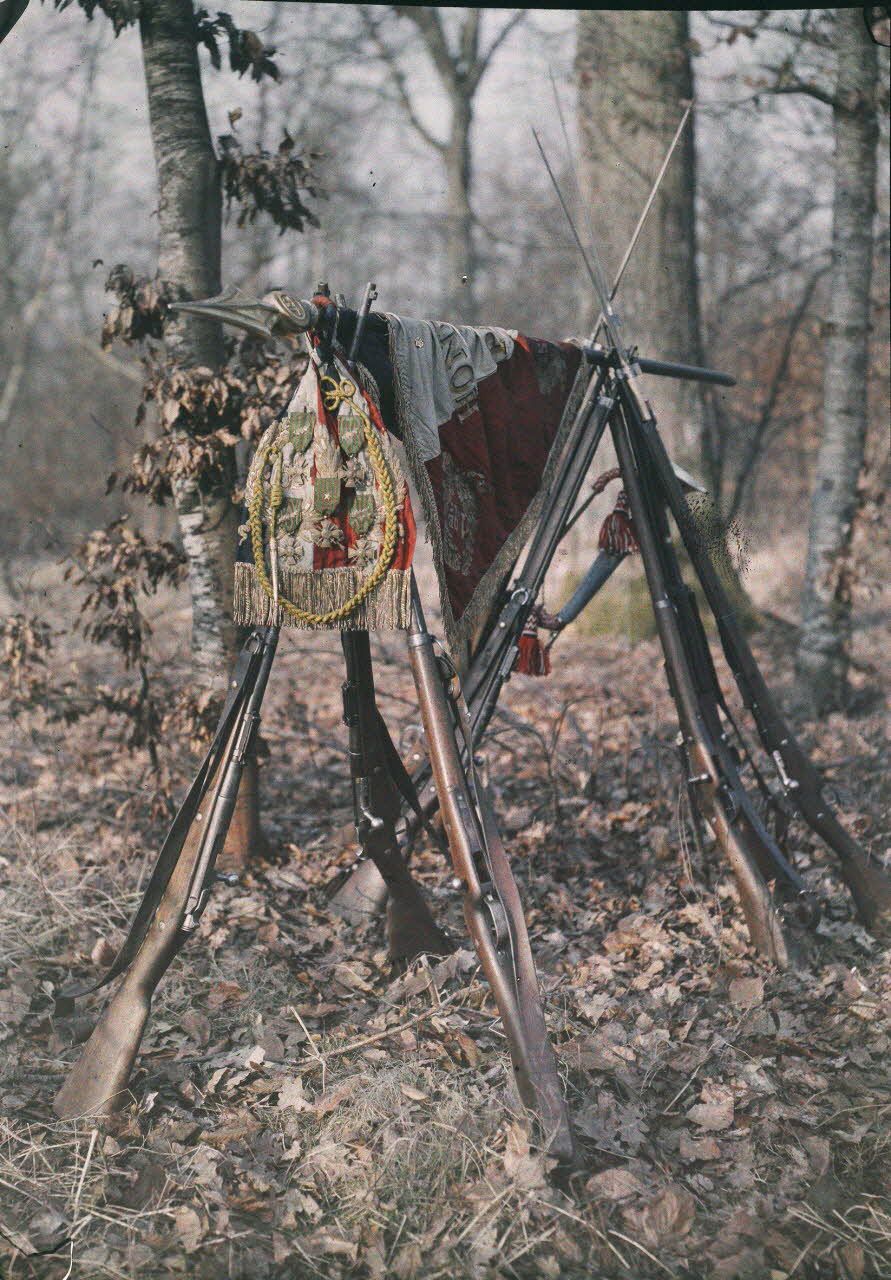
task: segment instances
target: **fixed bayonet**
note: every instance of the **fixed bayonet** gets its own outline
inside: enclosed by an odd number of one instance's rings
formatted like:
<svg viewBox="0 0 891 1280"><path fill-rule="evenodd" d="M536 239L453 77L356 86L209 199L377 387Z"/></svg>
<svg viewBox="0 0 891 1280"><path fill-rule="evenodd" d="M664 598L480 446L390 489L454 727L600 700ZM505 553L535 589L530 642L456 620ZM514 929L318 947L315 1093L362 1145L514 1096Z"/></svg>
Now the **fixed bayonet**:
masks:
<svg viewBox="0 0 891 1280"><path fill-rule="evenodd" d="M286 333L304 333L313 329L319 321L320 309L310 301L296 298L282 290L272 291L262 299L252 298L236 286L208 299L171 303L170 310L221 322L264 339L274 339Z"/></svg>
<svg viewBox="0 0 891 1280"><path fill-rule="evenodd" d="M359 310L355 329L347 360L351 364L355 363L371 308L372 304L377 298L377 290L375 282L367 282Z"/></svg>

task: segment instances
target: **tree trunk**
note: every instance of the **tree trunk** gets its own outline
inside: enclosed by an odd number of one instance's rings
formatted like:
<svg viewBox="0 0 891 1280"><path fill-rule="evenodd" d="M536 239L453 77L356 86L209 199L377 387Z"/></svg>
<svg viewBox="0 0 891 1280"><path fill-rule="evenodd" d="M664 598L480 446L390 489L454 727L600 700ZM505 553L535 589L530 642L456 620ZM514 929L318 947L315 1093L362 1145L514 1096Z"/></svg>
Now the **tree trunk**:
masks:
<svg viewBox="0 0 891 1280"><path fill-rule="evenodd" d="M866 31L861 10L839 10L836 17L837 79L834 109L835 149L830 311L825 330L823 434L818 454L811 507L805 582L802 597L802 631L796 661L798 694L803 705L815 716L842 706L845 701L851 630L850 566L849 559L857 496L857 479L862 466L868 418L867 391L868 339L873 246L872 231L876 202L878 124L876 106L878 64L876 47Z"/></svg>
<svg viewBox="0 0 891 1280"><path fill-rule="evenodd" d="M158 0L142 9L140 27L152 139L158 175L159 265L161 277L183 288L190 298L204 298L220 291L222 201L218 164L212 144L203 95L195 38L193 0ZM188 566L192 613L192 658L195 681L204 688L220 688L233 661L237 638L231 610L238 517L229 486L211 486L193 479L174 483L174 500ZM165 335L169 354L182 364L218 367L225 357L220 324L193 317L184 317L169 325ZM229 866L245 862L251 846L260 843L255 762L246 771L227 847Z"/></svg>
<svg viewBox="0 0 891 1280"><path fill-rule="evenodd" d="M682 11L618 11L602 10L580 12L577 30L576 72L578 81L582 197L590 211L593 230L611 283L662 159L693 90L687 13ZM616 304L628 337L644 355L691 363L702 363L696 260L694 132L691 118L665 176L657 200L622 283ZM690 458L700 440L701 403L696 384L661 379L655 387L654 401L669 452ZM591 320L598 309L591 299Z"/></svg>
<svg viewBox="0 0 891 1280"><path fill-rule="evenodd" d="M472 170L470 135L472 123L472 104L469 96L458 82L450 92L452 116L449 144L444 154L447 177L447 241L446 264L448 274L445 317L452 322L473 323L477 320L477 290L473 219L470 201Z"/></svg>
<svg viewBox="0 0 891 1280"><path fill-rule="evenodd" d="M600 10L579 13L575 67L578 85L581 197L587 208L580 211L580 233L584 239L589 221L610 286L694 87L689 45L688 12ZM616 302L626 340L644 355L685 363L704 364L699 297L695 211L696 177L694 118L690 116L622 281ZM670 456L698 471L717 505L721 502L717 434L721 426L714 402L697 383L653 378L646 382ZM607 590L588 616L598 629L619 629L635 639L656 633L645 582L627 574ZM752 621L752 607L737 576L730 572L725 583L743 620ZM589 555L595 527L580 521L579 542ZM600 308L589 291L589 319L592 324Z"/></svg>

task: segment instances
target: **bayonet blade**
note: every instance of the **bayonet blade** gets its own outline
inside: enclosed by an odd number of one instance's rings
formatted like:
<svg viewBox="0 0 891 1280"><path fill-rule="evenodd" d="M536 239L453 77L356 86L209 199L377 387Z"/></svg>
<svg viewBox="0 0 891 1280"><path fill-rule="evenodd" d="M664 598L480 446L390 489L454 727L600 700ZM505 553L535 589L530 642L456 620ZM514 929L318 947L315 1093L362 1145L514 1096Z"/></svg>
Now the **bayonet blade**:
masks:
<svg viewBox="0 0 891 1280"><path fill-rule="evenodd" d="M170 304L171 310L219 321L265 339L273 339L286 332L307 332L318 323L319 310L313 303L298 299L280 290L273 291L263 299L256 299L244 293L236 286L210 298Z"/></svg>

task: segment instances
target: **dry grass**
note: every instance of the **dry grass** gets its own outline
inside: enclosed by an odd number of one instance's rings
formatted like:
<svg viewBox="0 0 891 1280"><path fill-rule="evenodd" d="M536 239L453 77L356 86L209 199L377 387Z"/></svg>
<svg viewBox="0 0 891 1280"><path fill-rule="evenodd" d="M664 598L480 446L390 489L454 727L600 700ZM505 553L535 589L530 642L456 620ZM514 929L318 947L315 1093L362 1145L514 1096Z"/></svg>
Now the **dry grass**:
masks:
<svg viewBox="0 0 891 1280"><path fill-rule="evenodd" d="M585 1152L582 1171L558 1184L529 1140L513 1089L498 1021L469 952L446 964L423 960L401 979L389 971L377 922L352 930L328 910L323 888L333 870L323 834L348 818L348 786L339 728L337 638L321 637L284 646L265 723L274 754L265 771L268 825L283 859L214 896L198 937L175 963L158 994L129 1112L101 1127L54 1122L50 1101L102 998L89 996L73 1018L54 1013L57 990L89 973L96 939L113 939L131 914L161 832L149 822L144 761L124 759L88 725L65 736L37 722L19 725L0 755L3 819L0 903L3 1051L0 1104L0 1272L11 1277L326 1277L569 1280L670 1276L713 1280L855 1280L888 1276L891 1253L891 959L851 919L849 901L815 842L795 831L794 856L825 899L824 923L805 972L778 975L749 952L733 892L710 847L697 848L678 804L671 707L662 687L656 647L609 640L568 641L550 683L514 680L489 753L500 813L526 903L565 1081ZM809 727L818 758L845 791L846 815L878 858L891 849L882 706ZM439 913L461 937L460 907L440 859L425 850L418 866ZM383 706L399 727L410 727L414 707L401 663L382 662ZM864 693L888 673L864 672Z"/></svg>

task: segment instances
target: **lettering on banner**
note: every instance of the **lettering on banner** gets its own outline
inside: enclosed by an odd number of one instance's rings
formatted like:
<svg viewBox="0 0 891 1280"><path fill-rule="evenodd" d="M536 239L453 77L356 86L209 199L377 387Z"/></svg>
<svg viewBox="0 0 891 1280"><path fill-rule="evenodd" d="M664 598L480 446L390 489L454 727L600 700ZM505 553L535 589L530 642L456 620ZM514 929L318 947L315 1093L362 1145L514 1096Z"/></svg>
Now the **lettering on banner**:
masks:
<svg viewBox="0 0 891 1280"><path fill-rule="evenodd" d="M441 321L435 326L439 340L455 410L460 420L464 420L475 410L478 401L476 375L465 342L456 328Z"/></svg>

